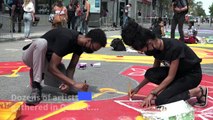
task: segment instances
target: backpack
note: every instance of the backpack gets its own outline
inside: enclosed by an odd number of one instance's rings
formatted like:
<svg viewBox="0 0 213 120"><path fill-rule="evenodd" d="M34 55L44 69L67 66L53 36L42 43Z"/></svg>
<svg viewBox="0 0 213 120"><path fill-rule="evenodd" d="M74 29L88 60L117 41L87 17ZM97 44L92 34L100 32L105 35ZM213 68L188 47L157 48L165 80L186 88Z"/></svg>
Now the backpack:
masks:
<svg viewBox="0 0 213 120"><path fill-rule="evenodd" d="M120 38L117 38L113 39L110 45L112 48L113 46L113 50L116 51L126 51L126 46L125 48L124 44Z"/></svg>

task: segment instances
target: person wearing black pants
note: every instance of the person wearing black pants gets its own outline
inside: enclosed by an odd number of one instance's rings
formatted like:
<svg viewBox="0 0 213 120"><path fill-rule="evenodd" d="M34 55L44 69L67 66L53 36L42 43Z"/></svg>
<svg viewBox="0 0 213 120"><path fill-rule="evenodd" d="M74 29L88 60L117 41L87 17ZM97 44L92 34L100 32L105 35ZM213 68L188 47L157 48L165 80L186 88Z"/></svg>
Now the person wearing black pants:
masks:
<svg viewBox="0 0 213 120"><path fill-rule="evenodd" d="M189 99L190 98L188 90L197 87L201 81L202 75L201 67L199 63L197 63L193 68L193 69L177 73L176 76L173 81L165 90L160 93L155 101L155 104L158 105L174 102L182 99L185 100ZM163 82L163 81L168 75L169 71L169 67L156 67L148 69L145 75L145 78L149 80L149 82L159 85Z"/></svg>
<svg viewBox="0 0 213 120"><path fill-rule="evenodd" d="M11 4L9 4L9 14L11 17L12 30L10 32L16 33L14 32L16 32L15 28L16 22L18 25L18 33L21 33L21 24L23 17L23 10L22 6L23 2L22 4L21 0L13 0Z"/></svg>
<svg viewBox="0 0 213 120"><path fill-rule="evenodd" d="M164 38L160 39L155 36L154 32L140 26L134 21L130 21L126 27L122 31L121 35L123 40L125 44L130 46L134 49L149 56L153 56L155 60L154 61L153 67L148 69L145 74L145 79L135 88L129 93L129 96L132 97L145 85L150 82L159 85L153 89L147 97L143 100L142 106L148 107L154 104L156 105L160 105L169 103L181 100L187 100L192 97L196 97L198 101L194 104L199 107L204 107L207 105L207 101L208 91L207 87L199 86L202 79L202 73L200 64L201 60L194 52L193 50L184 43L178 41L171 38Z"/></svg>
<svg viewBox="0 0 213 120"><path fill-rule="evenodd" d="M188 3L187 0L172 0L172 6L174 13L171 26L171 38L175 38L175 31L177 24L178 26L178 30L180 35L180 39L179 40L183 42L184 42L184 37L183 26L185 19L185 15L187 14L188 10L188 5L187 7Z"/></svg>
<svg viewBox="0 0 213 120"><path fill-rule="evenodd" d="M67 6L68 14L68 19L67 23L69 30L71 25L72 27L73 31L75 27L75 20L76 22L75 18L76 20L75 16L76 4L75 0L70 0L70 4Z"/></svg>

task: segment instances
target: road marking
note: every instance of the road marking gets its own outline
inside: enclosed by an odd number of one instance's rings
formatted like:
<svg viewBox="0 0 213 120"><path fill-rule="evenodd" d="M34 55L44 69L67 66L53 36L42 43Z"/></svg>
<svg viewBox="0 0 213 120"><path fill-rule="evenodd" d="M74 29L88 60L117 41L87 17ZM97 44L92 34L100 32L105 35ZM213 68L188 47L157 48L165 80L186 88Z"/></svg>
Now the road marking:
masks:
<svg viewBox="0 0 213 120"><path fill-rule="evenodd" d="M0 75L1 78L1 76L8 77L18 77L20 75L16 74L23 68L28 66L20 66L16 69L12 70L12 74L8 75Z"/></svg>
<svg viewBox="0 0 213 120"><path fill-rule="evenodd" d="M4 49L7 51L19 51L19 49Z"/></svg>
<svg viewBox="0 0 213 120"><path fill-rule="evenodd" d="M79 110L84 109L88 107L88 105L89 104L85 103L85 101L77 101L79 102L75 102L64 107L60 109L50 113L46 115L35 119L36 120L43 120L55 115L56 115L64 111L69 110Z"/></svg>

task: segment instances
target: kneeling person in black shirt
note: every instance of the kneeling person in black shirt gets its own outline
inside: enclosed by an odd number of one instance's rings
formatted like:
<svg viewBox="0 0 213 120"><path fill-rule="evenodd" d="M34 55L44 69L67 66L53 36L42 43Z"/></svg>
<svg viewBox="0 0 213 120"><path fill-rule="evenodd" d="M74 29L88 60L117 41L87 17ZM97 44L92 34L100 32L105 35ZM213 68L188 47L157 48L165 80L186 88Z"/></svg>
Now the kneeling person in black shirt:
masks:
<svg viewBox="0 0 213 120"><path fill-rule="evenodd" d="M106 36L104 32L100 29L94 29L90 31L85 35L81 35L76 31L65 28L59 28L57 29L53 29L44 34L41 38L34 39L31 44L24 48L24 50L22 58L24 63L31 68L30 72L30 76L32 83L32 90L31 94L26 101L26 105L34 105L38 104L41 100L41 86L40 84L42 80L42 74L45 73L45 69L53 75L53 76L58 78L62 83L59 88L64 92L67 92L70 88L70 87L78 90L87 91L88 87L87 83L76 82L73 78L76 66L79 60L80 56L83 52L89 53L93 53L93 52L98 50L102 47L106 47ZM62 59L65 55L73 53L72 57L68 66L64 75L59 69L59 66L61 66Z"/></svg>
<svg viewBox="0 0 213 120"><path fill-rule="evenodd" d="M155 89L153 89L147 97L143 100L142 106L148 107L154 104L156 105L160 105L169 103L181 100L187 100L192 97L196 97L197 99L196 106L203 107L207 106L207 101L208 91L207 87L202 86L198 87L202 79L202 73L200 64L201 60L194 52L192 49L183 43L177 40L169 39L160 39L156 37L154 33L147 29L143 28L136 23L131 20L126 27L122 31L122 36L124 43L130 46L141 53L146 53L144 54L152 56L155 58L154 62L153 67L147 70L145 74L145 79L134 89L130 92L130 97L134 96L140 89L148 83L151 82L158 85ZM165 66L161 66L161 62L165 64Z"/></svg>

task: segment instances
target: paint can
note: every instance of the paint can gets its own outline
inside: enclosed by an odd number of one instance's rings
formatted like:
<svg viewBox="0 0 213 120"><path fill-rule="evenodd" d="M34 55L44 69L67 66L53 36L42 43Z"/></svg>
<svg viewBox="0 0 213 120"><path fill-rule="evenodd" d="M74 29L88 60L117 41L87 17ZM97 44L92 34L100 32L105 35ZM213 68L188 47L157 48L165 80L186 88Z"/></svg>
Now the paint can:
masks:
<svg viewBox="0 0 213 120"><path fill-rule="evenodd" d="M87 66L87 63L79 63L77 67L79 68L77 69L85 70Z"/></svg>
<svg viewBox="0 0 213 120"><path fill-rule="evenodd" d="M91 64L91 66L97 68L101 67L101 63L99 62Z"/></svg>

